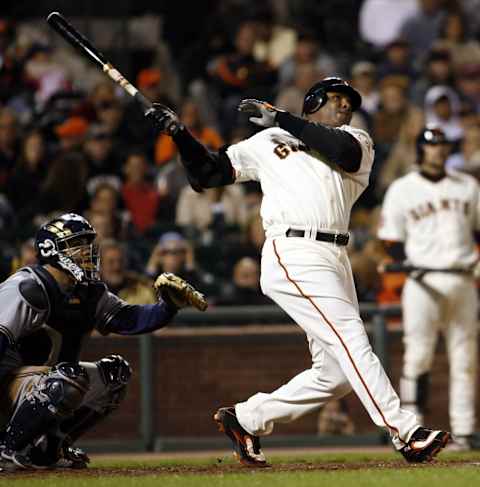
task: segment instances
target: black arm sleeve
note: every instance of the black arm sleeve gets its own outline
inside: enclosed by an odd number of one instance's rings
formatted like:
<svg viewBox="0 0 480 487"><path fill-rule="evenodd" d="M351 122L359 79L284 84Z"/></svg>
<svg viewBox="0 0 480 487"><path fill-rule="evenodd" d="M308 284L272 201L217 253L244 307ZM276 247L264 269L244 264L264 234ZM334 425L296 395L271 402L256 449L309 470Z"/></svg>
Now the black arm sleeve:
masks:
<svg viewBox="0 0 480 487"><path fill-rule="evenodd" d="M177 146L190 183L192 187L195 191L199 192L204 188L209 188L228 185L234 183L235 179L235 172L228 156L224 150L217 152L210 151L192 136L186 128L182 128L172 137Z"/></svg>
<svg viewBox="0 0 480 487"><path fill-rule="evenodd" d="M280 127L287 131L302 141L311 149L317 151L330 162L335 163L347 172L355 172L359 170L362 157L362 150L360 144L352 135L345 131L310 122L286 112L277 112L276 120Z"/></svg>

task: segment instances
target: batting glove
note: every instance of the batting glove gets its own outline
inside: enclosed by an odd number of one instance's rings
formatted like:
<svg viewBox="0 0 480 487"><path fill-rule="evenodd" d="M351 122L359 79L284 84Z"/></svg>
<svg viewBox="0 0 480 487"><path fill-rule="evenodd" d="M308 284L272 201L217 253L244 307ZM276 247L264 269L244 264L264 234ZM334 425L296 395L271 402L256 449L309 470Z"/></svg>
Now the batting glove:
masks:
<svg viewBox="0 0 480 487"><path fill-rule="evenodd" d="M171 136L175 135L183 126L180 121L178 115L172 110L165 105L158 103L154 103L152 108L145 114L146 117L152 120L157 129L162 133Z"/></svg>
<svg viewBox="0 0 480 487"><path fill-rule="evenodd" d="M183 279L171 273L163 273L155 279L154 288L160 298L179 309L190 305L201 311L206 311L208 304L203 294L199 292L190 284Z"/></svg>
<svg viewBox="0 0 480 487"><path fill-rule="evenodd" d="M244 99L239 103L238 109L240 112L249 113L255 115L249 118L250 121L255 124L265 128L269 128L277 125L276 120L276 116L278 112L285 112L272 105L267 102L254 99Z"/></svg>

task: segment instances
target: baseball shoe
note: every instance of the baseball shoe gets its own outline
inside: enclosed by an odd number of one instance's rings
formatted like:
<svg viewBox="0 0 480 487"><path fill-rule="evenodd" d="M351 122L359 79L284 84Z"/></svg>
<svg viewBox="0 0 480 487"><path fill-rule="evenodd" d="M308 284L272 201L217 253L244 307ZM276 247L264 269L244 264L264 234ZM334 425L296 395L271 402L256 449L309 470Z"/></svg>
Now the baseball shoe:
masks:
<svg viewBox="0 0 480 487"><path fill-rule="evenodd" d="M7 472L13 472L21 470L30 470L36 468L32 463L30 457L20 452L14 451L6 448L2 445L0 448L0 471Z"/></svg>
<svg viewBox="0 0 480 487"><path fill-rule="evenodd" d="M247 432L240 424L237 419L234 407L225 407L217 410L213 417L214 420L217 424L219 431L224 433L229 437L232 442L234 450L234 455L241 464L251 467L265 467L269 466L261 449L260 441L258 437Z"/></svg>
<svg viewBox="0 0 480 487"><path fill-rule="evenodd" d="M63 449L61 458L60 458L53 467L58 468L83 469L88 468L88 463L90 463L90 459L88 455L81 449L77 447L69 446L64 446Z"/></svg>
<svg viewBox="0 0 480 487"><path fill-rule="evenodd" d="M420 426L413 434L407 444L400 451L406 460L411 463L421 463L431 461L447 444L451 438L450 433L438 430L431 430Z"/></svg>

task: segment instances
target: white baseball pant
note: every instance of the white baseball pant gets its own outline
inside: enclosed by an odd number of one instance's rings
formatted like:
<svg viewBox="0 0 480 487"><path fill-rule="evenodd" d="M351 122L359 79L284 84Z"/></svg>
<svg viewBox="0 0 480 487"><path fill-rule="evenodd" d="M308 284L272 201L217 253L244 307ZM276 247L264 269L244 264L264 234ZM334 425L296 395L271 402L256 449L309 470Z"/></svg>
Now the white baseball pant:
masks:
<svg viewBox="0 0 480 487"><path fill-rule="evenodd" d="M261 284L263 292L285 310L307 334L312 356L312 368L300 373L289 382L272 393L257 393L246 401L236 405L236 412L239 422L249 433L260 436L270 434L276 422L283 423L290 422L303 415L319 408L327 402L341 397L353 389L362 402L375 424L388 430L397 449L402 448L419 425L414 414L401 408L399 398L392 386L378 358L373 352L361 319L349 260L346 248L304 238L268 237L263 248Z"/></svg>
<svg viewBox="0 0 480 487"><path fill-rule="evenodd" d="M438 337L440 333L444 334L450 367L449 388L449 411L452 433L459 436L473 434L475 426L475 394L477 374L478 324L477 315L478 311L477 292L473 277L469 275L431 272L424 275L420 281L412 278L407 279L402 296L404 339L405 348L403 366L403 377L408 381L414 382L423 374L431 370ZM402 386L402 401L410 402L407 388Z"/></svg>

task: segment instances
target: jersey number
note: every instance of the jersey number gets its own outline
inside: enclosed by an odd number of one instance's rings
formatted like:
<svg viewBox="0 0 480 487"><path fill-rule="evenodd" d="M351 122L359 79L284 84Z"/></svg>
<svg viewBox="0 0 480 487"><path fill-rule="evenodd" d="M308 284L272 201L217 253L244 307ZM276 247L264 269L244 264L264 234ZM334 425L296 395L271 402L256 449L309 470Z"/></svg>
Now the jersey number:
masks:
<svg viewBox="0 0 480 487"><path fill-rule="evenodd" d="M304 151L307 149L304 145L297 145L291 144L281 143L277 145L276 145L274 149L274 153L281 159L285 159L288 156L293 152Z"/></svg>

